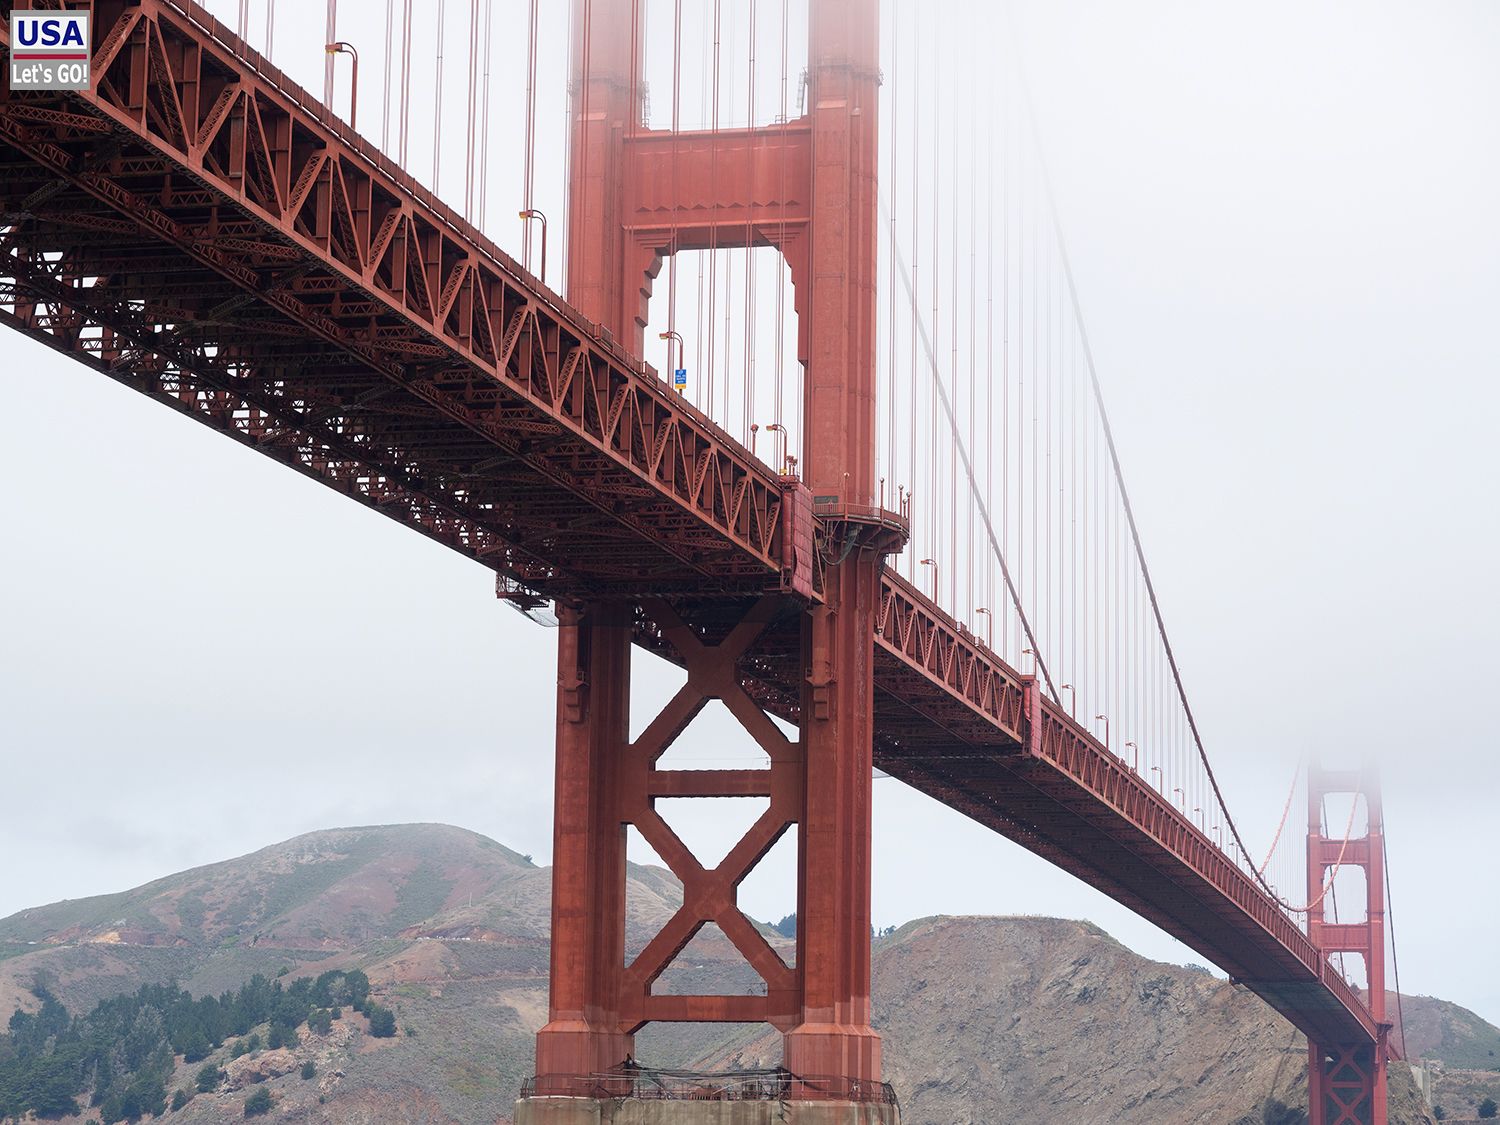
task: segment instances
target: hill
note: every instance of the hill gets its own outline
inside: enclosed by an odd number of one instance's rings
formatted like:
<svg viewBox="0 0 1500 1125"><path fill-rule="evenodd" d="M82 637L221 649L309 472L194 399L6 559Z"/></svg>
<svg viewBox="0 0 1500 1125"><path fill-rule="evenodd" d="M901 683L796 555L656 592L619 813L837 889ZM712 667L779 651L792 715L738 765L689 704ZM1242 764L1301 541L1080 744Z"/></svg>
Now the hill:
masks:
<svg viewBox="0 0 1500 1125"><path fill-rule="evenodd" d="M371 982L371 1004L394 1012L398 1034L376 1038L368 1014L346 1009L324 1032L302 1024L292 1045L268 1049L269 1022L225 1039L205 1060L173 1059L169 1089L194 1095L170 1117L187 1125L241 1119L248 1092L265 1088L274 1102L271 1119L328 1123L418 1120L463 1125L507 1119L514 1093L531 1069L532 1035L545 1019L550 872L485 837L444 825L410 825L315 832L225 863L190 870L120 894L37 907L0 921L0 1015L41 1006L34 987L41 984L76 1016L143 984L175 981L195 996L233 991L259 972L278 990L304 977L359 971ZM1253 1123L1299 1120L1295 1107L1306 1104L1304 1041L1255 997L1206 973L1144 960L1089 924L1042 919L936 918L910 923L875 946L876 1019L907 1124L992 1121ZM651 1027L638 1040L637 1057L658 1064L714 1067L776 1059L780 1046L760 1029ZM748 990L757 980L712 927L693 940L658 986L669 991ZM1473 1065L1497 1031L1453 1004L1405 998L1412 1037ZM680 903L680 887L664 870L632 866L629 873L627 944L642 946ZM1406 1068L1397 1066L1392 1123L1425 1122ZM224 1067L223 1079L197 1094L196 1076L205 1063ZM262 1048L230 1057L253 1032Z"/></svg>

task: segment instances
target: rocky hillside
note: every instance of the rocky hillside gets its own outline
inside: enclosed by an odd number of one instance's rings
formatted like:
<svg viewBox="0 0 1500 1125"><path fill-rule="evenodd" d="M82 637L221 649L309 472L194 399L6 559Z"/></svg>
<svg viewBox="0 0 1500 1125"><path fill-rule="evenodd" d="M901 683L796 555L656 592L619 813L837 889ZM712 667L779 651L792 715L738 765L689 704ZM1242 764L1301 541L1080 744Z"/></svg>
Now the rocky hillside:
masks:
<svg viewBox="0 0 1500 1125"><path fill-rule="evenodd" d="M1131 1125L1166 1122L1218 1122L1239 1125L1297 1121L1307 1102L1305 1039L1251 993L1204 972L1145 960L1090 923L1040 918L941 917L909 923L876 947L874 1021L883 1031L888 1076L901 1095L904 1120L923 1122L1045 1121ZM773 1060L780 1047L772 1036L756 1035L702 1060L704 1065L763 1065ZM1408 1069L1396 1067L1392 1084L1392 1125L1428 1121Z"/></svg>
<svg viewBox="0 0 1500 1125"><path fill-rule="evenodd" d="M264 1088L272 1097L271 1121L489 1123L508 1118L512 1096L531 1068L532 1035L545 1018L550 873L485 837L445 826L415 825L316 832L233 861L193 870L121 894L36 908L0 921L0 1021L13 1007L36 1008L32 987L41 982L75 1014L146 982L174 980L196 995L234 989L256 972L288 982L334 969L367 972L378 1003L395 1011L399 1032L391 1038L372 1037L366 1016L347 1010L326 1034L305 1030L295 1046L232 1056L229 1040L206 1061L178 1061L173 1088L194 1096L169 1116L188 1125L242 1120L247 1094ZM885 1036L887 1065L910 1125L1000 1121L1245 1123L1295 1120L1306 1100L1304 1042L1252 995L1201 972L1146 961L1087 924L1033 919L939 918L909 924L876 945L876 1021ZM754 1029L648 1028L636 1050L643 1061L713 1067L776 1059L778 1042ZM677 992L749 990L758 981L712 928L691 943L658 987ZM1450 1004L1405 1000L1412 1036L1480 1066L1496 1030ZM631 868L628 944L638 949L680 903L680 889L665 871ZM1404 1068L1396 1067L1394 1124L1426 1121ZM226 1074L205 1093L194 1092L204 1063L223 1065Z"/></svg>

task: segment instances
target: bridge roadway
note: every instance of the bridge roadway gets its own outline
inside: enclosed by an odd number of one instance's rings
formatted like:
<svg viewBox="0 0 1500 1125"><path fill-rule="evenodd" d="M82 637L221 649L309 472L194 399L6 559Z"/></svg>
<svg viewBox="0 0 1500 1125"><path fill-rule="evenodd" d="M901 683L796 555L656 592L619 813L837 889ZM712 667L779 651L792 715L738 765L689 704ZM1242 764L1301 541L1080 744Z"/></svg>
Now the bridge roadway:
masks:
<svg viewBox="0 0 1500 1125"><path fill-rule="evenodd" d="M744 601L778 591L789 610L741 670L754 698L794 722L801 703L796 603L819 596L819 556L837 525L795 479L779 477L551 292L197 5L183 0L95 0L94 90L78 94L0 91L0 317L13 328L496 570L512 588L540 597L663 596L709 641L722 634ZM1285 914L1172 803L908 582L885 573L875 648L877 766L1092 884L1172 933L1324 1043L1374 1042L1378 1030L1364 1004ZM643 617L638 643L675 658Z"/></svg>

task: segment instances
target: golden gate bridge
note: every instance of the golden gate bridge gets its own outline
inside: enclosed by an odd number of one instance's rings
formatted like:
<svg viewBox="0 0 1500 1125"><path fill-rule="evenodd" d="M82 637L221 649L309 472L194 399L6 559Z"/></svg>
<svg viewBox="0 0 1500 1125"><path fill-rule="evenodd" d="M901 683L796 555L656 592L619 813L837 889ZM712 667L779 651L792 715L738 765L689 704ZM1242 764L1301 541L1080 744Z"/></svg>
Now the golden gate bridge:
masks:
<svg viewBox="0 0 1500 1125"><path fill-rule="evenodd" d="M1385 1122L1385 1069L1401 1042L1388 1018L1384 830L1373 773L1306 769L1259 853L1231 814L1190 707L1130 505L1020 68L1000 14L981 32L937 8L869 0L574 1L564 30L535 0L497 36L494 3L326 5L321 99L280 70L276 0L239 4L232 25L190 0L98 0L55 6L92 13L88 89L0 94L0 315L9 326L495 570L501 597L559 620L551 1010L528 1099L629 1095L634 1032L652 1021L766 1022L783 1032L792 1102L887 1102L869 1006L871 776L876 767L1026 847L1143 915L1253 990L1308 1035L1313 1122ZM625 828L642 836L684 884L683 908L632 960L624 957ZM789 832L798 842L797 950L787 961L736 905L736 887ZM753 995L659 994L652 985L704 926L718 926L765 982ZM680 798L754 798L759 814L722 862L707 866L681 841L658 804ZM667 752L711 701L720 701L764 754L758 768L666 769ZM630 715L630 657L638 647L683 667L687 682L657 714ZM567 51L566 141L549 173L540 105L565 68L545 53L547 28ZM518 178L519 257L486 235L496 163ZM1335 892L1343 871L1364 873L1364 901L1340 921ZM502 113L520 144L490 152ZM537 188L539 174L566 185L565 208ZM433 162L426 184L414 172L425 139ZM1291 827L1306 802L1306 850Z"/></svg>

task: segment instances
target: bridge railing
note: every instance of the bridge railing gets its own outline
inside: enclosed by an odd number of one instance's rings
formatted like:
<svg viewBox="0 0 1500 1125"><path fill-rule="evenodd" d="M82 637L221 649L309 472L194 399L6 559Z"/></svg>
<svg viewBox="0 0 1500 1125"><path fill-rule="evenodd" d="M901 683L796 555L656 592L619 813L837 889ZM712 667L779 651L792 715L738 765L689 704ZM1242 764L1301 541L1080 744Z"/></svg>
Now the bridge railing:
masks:
<svg viewBox="0 0 1500 1125"><path fill-rule="evenodd" d="M97 28L93 89L76 93L12 92L2 138L166 245L240 288L242 293L440 416L453 432L492 446L493 458L521 461L597 515L602 475L618 478L617 495L638 490L637 503L607 505L601 511L670 557L699 583L716 576L726 588L774 586L789 563L782 508L787 488L779 476L476 230L192 0L142 0L124 5L112 26ZM214 216L208 228L172 202L194 196L140 193L106 161L90 162L72 151L80 139L75 110L80 106L108 122L112 132L159 155L205 190ZM467 537L491 565L506 565L528 589L565 593L568 579L554 568L492 549L504 526L502 495L489 508L474 499L486 484L480 471L447 487L426 479L441 505L475 525ZM298 265L336 278L344 299L330 304L327 283L269 284L266 273ZM243 355L247 343L222 325L214 355ZM531 448L544 438L574 443L580 456L568 459ZM362 405L352 418L334 418L333 432L354 432L372 410ZM382 473L398 478L411 453L393 448ZM496 417L506 410L530 415L524 423ZM518 425L533 432L531 444L517 442ZM695 528L700 548L682 551Z"/></svg>

